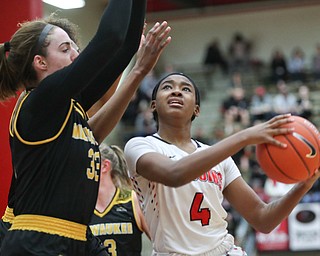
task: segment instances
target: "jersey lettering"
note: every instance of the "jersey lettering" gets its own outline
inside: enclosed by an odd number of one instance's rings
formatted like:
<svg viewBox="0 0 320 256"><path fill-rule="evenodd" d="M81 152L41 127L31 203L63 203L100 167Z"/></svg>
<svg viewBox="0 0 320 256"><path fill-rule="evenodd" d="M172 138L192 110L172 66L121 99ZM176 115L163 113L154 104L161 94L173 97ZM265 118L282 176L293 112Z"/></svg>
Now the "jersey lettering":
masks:
<svg viewBox="0 0 320 256"><path fill-rule="evenodd" d="M195 181L207 182L215 184L219 187L220 191L222 188L222 184L223 178L222 180L222 175L221 173L216 171L212 169L212 170L209 171L201 175L199 178L195 179Z"/></svg>
<svg viewBox="0 0 320 256"><path fill-rule="evenodd" d="M81 126L83 125L74 123L72 137L75 139L79 139L84 141L89 142L94 145L97 145L97 143L95 139L91 130L90 131L87 127L83 127Z"/></svg>
<svg viewBox="0 0 320 256"><path fill-rule="evenodd" d="M209 225L209 221L211 217L211 213L209 209L210 208L201 208L201 204L203 201L204 196L203 193L197 192L194 197L192 204L190 208L190 220L193 221L201 221L202 226L206 226Z"/></svg>
<svg viewBox="0 0 320 256"><path fill-rule="evenodd" d="M91 159L90 163L90 167L88 168L87 169L87 178L94 181L98 182L99 180L98 170L100 169L100 153L98 152L94 152L94 151L91 147L88 152L88 156L90 160Z"/></svg>
<svg viewBox="0 0 320 256"><path fill-rule="evenodd" d="M101 224L90 225L92 232L95 236L112 235L118 235L129 234L133 234L133 230L132 223L99 223Z"/></svg>
<svg viewBox="0 0 320 256"><path fill-rule="evenodd" d="M104 245L107 249L108 253L112 256L117 256L117 248L116 241L112 239L107 239L104 241Z"/></svg>

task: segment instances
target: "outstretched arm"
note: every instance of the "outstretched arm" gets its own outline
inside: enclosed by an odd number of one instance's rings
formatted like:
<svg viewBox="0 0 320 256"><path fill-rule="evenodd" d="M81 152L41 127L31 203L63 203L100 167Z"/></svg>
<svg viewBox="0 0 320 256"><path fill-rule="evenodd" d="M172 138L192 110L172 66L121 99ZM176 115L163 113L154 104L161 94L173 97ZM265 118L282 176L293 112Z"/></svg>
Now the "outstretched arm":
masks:
<svg viewBox="0 0 320 256"><path fill-rule="evenodd" d="M87 111L88 116L91 117L96 113L97 113L100 108L110 99L115 92L118 86L122 76L122 73L116 80L105 94Z"/></svg>
<svg viewBox="0 0 320 256"><path fill-rule="evenodd" d="M280 198L267 204L268 203L263 202L248 184L240 177L233 181L224 191L224 195L230 203L248 222L252 227L261 232L266 233L270 232L288 216L306 193L310 190L313 185L320 177L320 172L316 171L314 175L309 179L303 182L298 183L286 194Z"/></svg>
<svg viewBox="0 0 320 256"><path fill-rule="evenodd" d="M201 151L189 155L178 161L174 161L162 154L155 152L151 144L149 153L145 153L137 160L135 168L137 173L149 180L161 183L168 186L178 187L187 183L197 178L224 160L228 157L233 155L246 146L250 144L270 143L282 147L287 146L274 138L275 135L291 133L293 130L290 128L282 128L279 126L292 121L289 115L279 115L266 122L246 129L234 134L211 146ZM135 164L131 162L130 155L125 146L125 153L128 159L129 164L133 165ZM135 144L131 150L136 150L137 153L143 146Z"/></svg>
<svg viewBox="0 0 320 256"><path fill-rule="evenodd" d="M129 62L138 48L142 30L139 30L140 22L142 28L144 23L145 5L146 0L111 0L102 16L97 32L89 44L71 64L57 71L43 79L37 88L32 91L24 103L24 107L29 113L19 119L19 123L28 123L28 130L24 131L25 126L19 128L25 140L34 141L44 140L57 134L63 123L69 110L72 98L78 100L86 112L97 100L101 98L110 87L126 66L116 66L119 64L118 55L124 44L128 45L129 38L133 40L132 44L135 49L128 53L126 60ZM104 80L102 75L109 72L112 73L112 79ZM82 98L80 95L87 89L85 88L89 88L88 95ZM136 11L137 17L133 18L133 6ZM135 39L132 32L134 24L135 25ZM30 129L37 132L29 133ZM38 113L34 116L32 113ZM142 4L139 8L138 4ZM91 86L93 82L95 86Z"/></svg>
<svg viewBox="0 0 320 256"><path fill-rule="evenodd" d="M146 37L142 36L141 46L137 54L136 63L130 72L116 92L104 106L89 120L89 124L93 131L95 138L100 144L112 130L121 118L130 101L131 98L137 89L144 77L153 69L165 47L170 43L171 39L168 35L171 29L165 21L161 25L157 22L147 34Z"/></svg>
<svg viewBox="0 0 320 256"><path fill-rule="evenodd" d="M88 86L85 90L81 92L81 97L82 107L87 110L106 92L111 85L124 70L128 65L134 55L137 51L139 47L140 38L143 31L144 24L145 18L146 0L133 0L132 3L132 8L130 16L130 21L127 33L124 41L122 46L112 58L105 56L105 60L109 61L102 63L101 67L102 71L97 76L93 78ZM123 14L120 14L121 17Z"/></svg>
<svg viewBox="0 0 320 256"><path fill-rule="evenodd" d="M42 109L46 109L43 104L44 102L55 114L60 107L69 108L70 98L74 98L85 90L97 76L104 72L108 72L105 68L105 66L116 60L114 60L127 39L127 35L131 20L133 0L111 0L108 5L102 16L97 32L88 45L71 64L59 70L52 74L46 79L42 80L36 91L30 96L37 97L37 101L33 100L34 108L38 111ZM104 86L105 91L97 96L97 100L103 95L122 71L121 70L111 82L101 81L97 86ZM136 40L138 45L141 31L139 31ZM130 60L135 52L128 58ZM47 110L44 115L48 116ZM141 2L146 0L138 0Z"/></svg>

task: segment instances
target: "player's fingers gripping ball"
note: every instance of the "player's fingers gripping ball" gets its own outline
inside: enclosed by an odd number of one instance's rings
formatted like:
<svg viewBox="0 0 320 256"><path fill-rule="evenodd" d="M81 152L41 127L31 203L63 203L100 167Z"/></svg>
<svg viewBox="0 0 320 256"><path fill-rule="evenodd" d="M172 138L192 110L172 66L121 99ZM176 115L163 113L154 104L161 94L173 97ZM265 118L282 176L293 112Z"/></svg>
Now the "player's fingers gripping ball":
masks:
<svg viewBox="0 0 320 256"><path fill-rule="evenodd" d="M286 148L282 148L269 144L259 144L256 148L256 154L257 160L263 170L268 177L280 182L290 184L305 180L312 176L317 168L320 166L320 157L319 153L320 149L320 134L316 127L309 121L301 117L293 116L294 122L283 125L283 127L294 127L294 132L290 134L280 135L275 136L274 138L288 145Z"/></svg>

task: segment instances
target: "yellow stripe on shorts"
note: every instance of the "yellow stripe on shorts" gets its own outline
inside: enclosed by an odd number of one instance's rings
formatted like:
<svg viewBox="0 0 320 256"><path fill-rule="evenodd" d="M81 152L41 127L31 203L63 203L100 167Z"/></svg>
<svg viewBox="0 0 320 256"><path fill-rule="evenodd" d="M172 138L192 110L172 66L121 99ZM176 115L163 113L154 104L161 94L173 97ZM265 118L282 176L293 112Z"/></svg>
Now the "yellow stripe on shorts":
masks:
<svg viewBox="0 0 320 256"><path fill-rule="evenodd" d="M7 206L4 214L2 218L3 221L6 222L10 223L11 225L13 222L13 220L15 216L14 217L13 209L8 207L9 206Z"/></svg>
<svg viewBox="0 0 320 256"><path fill-rule="evenodd" d="M8 230L21 230L36 231L45 233L53 235L57 235L73 239L82 241L86 241L86 232L87 226L85 225L70 221L57 218L40 215L25 214L16 216L15 216L14 220L10 229Z"/></svg>

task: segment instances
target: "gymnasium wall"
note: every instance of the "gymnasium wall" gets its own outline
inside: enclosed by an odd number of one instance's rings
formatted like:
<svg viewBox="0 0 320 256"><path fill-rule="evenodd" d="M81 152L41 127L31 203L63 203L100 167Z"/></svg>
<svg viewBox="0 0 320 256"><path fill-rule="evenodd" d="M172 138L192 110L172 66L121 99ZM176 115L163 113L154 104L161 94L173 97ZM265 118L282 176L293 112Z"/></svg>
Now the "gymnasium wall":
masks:
<svg viewBox="0 0 320 256"><path fill-rule="evenodd" d="M320 5L312 5L312 6L292 8L241 13L227 15L211 16L200 18L173 21L169 21L173 29L172 34L173 39L171 44L164 53L163 58L166 62L172 62L179 65L186 63L197 63L201 62L203 58L204 50L209 42L214 38L219 38L221 47L223 51L227 51L229 45L235 32L241 32L245 37L253 42L253 56L264 61L269 61L272 52L275 47L282 48L286 56L290 55L293 48L299 46L304 50L308 61L314 52L316 43L320 42L320 35L319 31L320 19Z"/></svg>
<svg viewBox="0 0 320 256"><path fill-rule="evenodd" d="M235 32L241 32L248 39L254 43L254 47L253 56L264 61L269 61L272 50L276 47L281 47L287 57L290 55L293 48L299 46L304 50L308 61L314 52L316 43L320 42L320 34L319 30L320 20L320 1L311 1L313 4L285 7L271 9L265 8L253 8L249 11L235 10L224 15L221 11L217 14L204 13L192 18L185 18L172 14L163 14L163 18L159 18L159 21L166 19L170 24L172 28L172 35L173 39L171 44L165 51L161 58L160 63L171 63L179 65L200 63L203 57L204 51L208 43L215 37L219 38L222 50L227 50L229 44ZM81 32L83 45L86 45L96 30L99 19L102 13L102 8L101 3L97 2L87 1L87 7L78 10L60 11L60 16L66 16L79 25ZM45 5L45 15L56 10L52 7ZM151 26L155 21L154 17L148 16L149 26ZM298 1L300 4L304 1Z"/></svg>

